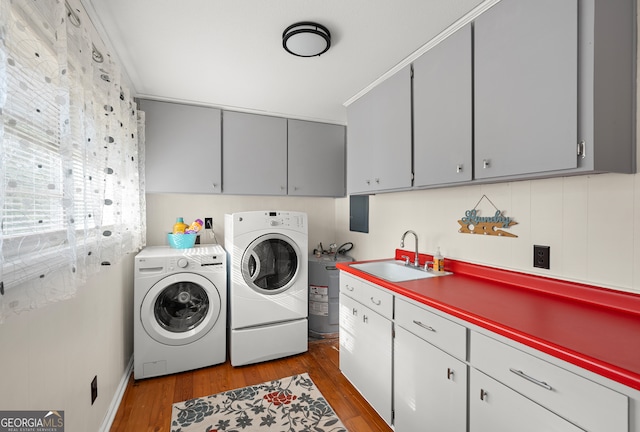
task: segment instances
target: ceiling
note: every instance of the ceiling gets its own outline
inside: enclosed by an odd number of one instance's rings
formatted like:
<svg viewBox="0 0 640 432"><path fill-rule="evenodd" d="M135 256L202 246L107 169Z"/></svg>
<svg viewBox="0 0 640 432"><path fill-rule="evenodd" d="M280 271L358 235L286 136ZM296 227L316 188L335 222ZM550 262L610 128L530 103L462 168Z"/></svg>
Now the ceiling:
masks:
<svg viewBox="0 0 640 432"><path fill-rule="evenodd" d="M397 67L428 42L456 22L480 9L488 0L174 0L83 0L92 19L114 50L131 82L133 93L138 97L181 102L295 118L346 124L346 109L344 104L388 72ZM287 26L300 21L316 21L331 31L332 45L329 51L319 57L303 58L293 56L282 49L282 33Z"/></svg>

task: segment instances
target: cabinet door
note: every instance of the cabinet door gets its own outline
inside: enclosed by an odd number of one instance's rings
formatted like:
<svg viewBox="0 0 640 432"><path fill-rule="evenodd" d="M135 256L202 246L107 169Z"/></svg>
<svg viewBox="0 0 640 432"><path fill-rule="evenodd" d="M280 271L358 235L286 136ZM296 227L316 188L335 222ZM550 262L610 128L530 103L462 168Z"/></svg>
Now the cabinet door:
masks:
<svg viewBox="0 0 640 432"><path fill-rule="evenodd" d="M470 378L470 407L469 432L538 432L542 431L549 432L584 432L583 430L514 391L471 367Z"/></svg>
<svg viewBox="0 0 640 432"><path fill-rule="evenodd" d="M313 196L344 197L345 193L345 127L340 125L328 124L289 119L288 124L288 195Z"/></svg>
<svg viewBox="0 0 640 432"><path fill-rule="evenodd" d="M413 92L414 100L414 152L415 186L425 186L468 181L472 179L472 47L471 24L468 24L425 53L414 62Z"/></svg>
<svg viewBox="0 0 640 432"><path fill-rule="evenodd" d="M223 189L225 194L278 195L286 195L287 191L287 119L243 113L224 111L223 116Z"/></svg>
<svg viewBox="0 0 640 432"><path fill-rule="evenodd" d="M343 373L384 420L390 425L392 421L392 322L372 311L344 294L340 294L340 368Z"/></svg>
<svg viewBox="0 0 640 432"><path fill-rule="evenodd" d="M411 86L411 71L409 65L390 77L349 106L347 111L348 117L348 149L347 156L348 189L349 193L373 192L404 189L412 187Z"/></svg>
<svg viewBox="0 0 640 432"><path fill-rule="evenodd" d="M373 128L369 127L372 114L372 107L367 94L358 99L347 108L348 121L347 130L347 188L348 194L354 194L370 192L372 189L371 181L372 175L372 163L373 157L372 150L372 144L374 133Z"/></svg>
<svg viewBox="0 0 640 432"><path fill-rule="evenodd" d="M450 432L466 432L467 420L467 365L419 338L401 327L397 327L394 342L394 396L395 414L394 423L396 432L427 431Z"/></svg>
<svg viewBox="0 0 640 432"><path fill-rule="evenodd" d="M477 18L474 25L475 127L475 177L479 179L573 168L577 167L577 153L578 23L577 0L503 0Z"/></svg>
<svg viewBox="0 0 640 432"><path fill-rule="evenodd" d="M140 109L145 112L145 177L147 193L221 193L221 111L217 109L148 100L140 100Z"/></svg>

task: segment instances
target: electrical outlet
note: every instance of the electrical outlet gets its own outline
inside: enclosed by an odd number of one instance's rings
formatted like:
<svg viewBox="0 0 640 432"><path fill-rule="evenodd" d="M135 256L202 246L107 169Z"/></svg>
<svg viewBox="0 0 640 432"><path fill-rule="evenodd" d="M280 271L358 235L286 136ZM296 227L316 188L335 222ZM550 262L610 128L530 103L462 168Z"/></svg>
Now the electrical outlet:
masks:
<svg viewBox="0 0 640 432"><path fill-rule="evenodd" d="M205 218L205 223L204 225L205 229L213 229L213 218L209 217Z"/></svg>
<svg viewBox="0 0 640 432"><path fill-rule="evenodd" d="M533 266L539 268L550 269L550 247L548 246L534 245L533 256Z"/></svg>
<svg viewBox="0 0 640 432"><path fill-rule="evenodd" d="M91 382L91 404L93 405L95 401L97 398L98 394L97 379L97 375L96 375Z"/></svg>

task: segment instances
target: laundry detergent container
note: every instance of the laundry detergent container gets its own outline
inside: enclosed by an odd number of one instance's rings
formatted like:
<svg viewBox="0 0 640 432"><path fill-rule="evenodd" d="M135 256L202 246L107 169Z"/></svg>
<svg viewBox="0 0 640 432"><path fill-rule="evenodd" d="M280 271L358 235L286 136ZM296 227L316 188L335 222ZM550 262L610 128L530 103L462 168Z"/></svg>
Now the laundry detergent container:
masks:
<svg viewBox="0 0 640 432"><path fill-rule="evenodd" d="M311 337L322 338L333 338L338 337L339 331L339 271L336 267L336 262L333 255L310 255L308 268L309 286L309 314L308 318L309 334ZM351 257L346 255L338 255L337 262L351 262L355 260Z"/></svg>

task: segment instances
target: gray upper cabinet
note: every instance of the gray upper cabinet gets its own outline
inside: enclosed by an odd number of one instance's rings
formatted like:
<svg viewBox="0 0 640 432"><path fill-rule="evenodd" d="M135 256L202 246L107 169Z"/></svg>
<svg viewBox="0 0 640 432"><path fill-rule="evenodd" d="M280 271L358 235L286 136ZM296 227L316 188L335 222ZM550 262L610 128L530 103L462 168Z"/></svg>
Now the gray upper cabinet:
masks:
<svg viewBox="0 0 640 432"><path fill-rule="evenodd" d="M347 190L349 194L363 194L383 191L409 189L412 185L411 87L411 69L407 66L393 75L351 104L347 110L348 119L347 138Z"/></svg>
<svg viewBox="0 0 640 432"><path fill-rule="evenodd" d="M287 195L287 119L243 113L224 111L223 116L223 190L225 194L278 195Z"/></svg>
<svg viewBox="0 0 640 432"><path fill-rule="evenodd" d="M636 141L635 131L636 117L635 101L636 97L636 21L637 13L635 0L581 0L579 10L579 27L580 41L578 49L579 69L579 102L578 135L582 153L578 160L578 169L574 172L603 172L636 173L636 159L635 155Z"/></svg>
<svg viewBox="0 0 640 432"><path fill-rule="evenodd" d="M140 109L145 112L145 163L146 193L221 193L221 113L219 109L148 100L142 99L140 103Z"/></svg>
<svg viewBox="0 0 640 432"><path fill-rule="evenodd" d="M425 53L413 63L414 145L414 165L415 175L414 186L419 187L468 181L472 180L472 117L473 113L472 100L472 41L471 24L468 24Z"/></svg>
<svg viewBox="0 0 640 432"><path fill-rule="evenodd" d="M345 196L345 127L340 125L328 124L288 119L288 195L311 196L340 197Z"/></svg>
<svg viewBox="0 0 640 432"><path fill-rule="evenodd" d="M481 179L577 168L578 72L578 0L502 0L475 20L474 30L475 118L475 178Z"/></svg>

